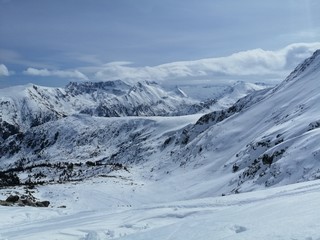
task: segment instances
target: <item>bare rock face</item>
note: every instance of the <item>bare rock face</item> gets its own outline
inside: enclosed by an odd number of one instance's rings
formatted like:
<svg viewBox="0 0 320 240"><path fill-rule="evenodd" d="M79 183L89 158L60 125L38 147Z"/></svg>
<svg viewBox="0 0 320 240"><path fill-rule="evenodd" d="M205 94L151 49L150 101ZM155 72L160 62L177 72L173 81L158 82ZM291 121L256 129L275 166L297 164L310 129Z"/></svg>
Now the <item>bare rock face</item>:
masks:
<svg viewBox="0 0 320 240"><path fill-rule="evenodd" d="M36 201L36 206L39 207L47 207L51 204L50 203L49 201L38 201L37 203Z"/></svg>
<svg viewBox="0 0 320 240"><path fill-rule="evenodd" d="M21 198L17 195L11 195L4 201L11 203L15 203Z"/></svg>
<svg viewBox="0 0 320 240"><path fill-rule="evenodd" d="M13 204L12 203L1 200L0 201L0 206L12 206Z"/></svg>

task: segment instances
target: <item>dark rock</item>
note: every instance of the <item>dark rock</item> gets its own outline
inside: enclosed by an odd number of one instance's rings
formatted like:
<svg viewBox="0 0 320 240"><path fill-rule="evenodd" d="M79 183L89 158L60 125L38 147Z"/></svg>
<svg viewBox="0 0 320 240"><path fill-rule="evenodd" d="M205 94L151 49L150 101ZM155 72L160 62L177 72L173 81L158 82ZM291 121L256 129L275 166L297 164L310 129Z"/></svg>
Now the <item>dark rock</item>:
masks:
<svg viewBox="0 0 320 240"><path fill-rule="evenodd" d="M15 195L10 195L6 200L6 202L14 203L18 201L20 198L19 196Z"/></svg>
<svg viewBox="0 0 320 240"><path fill-rule="evenodd" d="M0 206L12 206L12 203L10 202L8 202L0 200Z"/></svg>
<svg viewBox="0 0 320 240"><path fill-rule="evenodd" d="M35 203L37 207L48 207L50 204L50 202L48 201L39 201Z"/></svg>
<svg viewBox="0 0 320 240"><path fill-rule="evenodd" d="M22 199L21 202L23 204L26 206L31 206L36 207L35 201L34 203L31 199L27 198L26 199Z"/></svg>
<svg viewBox="0 0 320 240"><path fill-rule="evenodd" d="M50 203L49 201L37 201L35 197L29 192L28 191L28 195L20 195L22 196L15 195L11 195L4 201L5 200L0 200L0 206L18 206L23 207L27 206L36 207L47 207L51 204Z"/></svg>

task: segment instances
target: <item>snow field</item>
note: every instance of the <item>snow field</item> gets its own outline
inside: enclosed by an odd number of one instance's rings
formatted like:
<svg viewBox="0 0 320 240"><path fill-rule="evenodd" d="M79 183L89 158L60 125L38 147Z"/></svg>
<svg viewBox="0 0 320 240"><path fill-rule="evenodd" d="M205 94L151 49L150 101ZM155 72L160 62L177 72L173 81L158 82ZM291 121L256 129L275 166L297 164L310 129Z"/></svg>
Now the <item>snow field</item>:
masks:
<svg viewBox="0 0 320 240"><path fill-rule="evenodd" d="M129 180L112 180L99 178L86 181L85 183L43 186L38 189L38 196L51 196L52 208L13 207L0 207L0 240L27 239L68 239L72 240L123 239L173 239L178 240L207 239L320 239L320 212L319 208L320 188L320 180L240 194L180 201L165 201L160 190L159 195L157 189L148 187L148 183L141 183L133 186ZM148 199L146 195L153 195L164 202L156 204L152 203L153 199ZM61 203L66 204L66 208L56 208ZM160 183L157 188L161 188Z"/></svg>

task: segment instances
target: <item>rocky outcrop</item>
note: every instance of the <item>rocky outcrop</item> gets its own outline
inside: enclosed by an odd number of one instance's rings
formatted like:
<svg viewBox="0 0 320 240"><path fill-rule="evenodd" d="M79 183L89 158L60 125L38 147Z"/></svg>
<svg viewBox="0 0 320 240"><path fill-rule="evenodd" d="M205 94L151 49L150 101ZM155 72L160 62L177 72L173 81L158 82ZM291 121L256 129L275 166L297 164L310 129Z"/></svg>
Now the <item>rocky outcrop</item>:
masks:
<svg viewBox="0 0 320 240"><path fill-rule="evenodd" d="M19 206L23 207L27 206L36 207L47 207L51 204L50 203L49 201L38 201L33 195L29 194L27 195L9 195L6 200L0 200L0 205L3 206Z"/></svg>

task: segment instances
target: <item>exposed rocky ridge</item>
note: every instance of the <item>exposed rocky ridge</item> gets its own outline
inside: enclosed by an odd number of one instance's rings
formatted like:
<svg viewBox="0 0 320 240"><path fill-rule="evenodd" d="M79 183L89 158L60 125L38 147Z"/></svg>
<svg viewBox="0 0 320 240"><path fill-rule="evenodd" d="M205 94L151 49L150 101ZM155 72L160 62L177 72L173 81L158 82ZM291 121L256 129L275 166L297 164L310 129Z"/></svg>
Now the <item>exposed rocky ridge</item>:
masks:
<svg viewBox="0 0 320 240"><path fill-rule="evenodd" d="M119 80L118 81L100 82L71 83L64 89L43 87L32 85L25 87L6 89L0 90L0 140L4 140L10 136L19 132L24 132L31 127L35 127L50 121L54 121L70 115L79 113L88 114L94 116L112 117L127 116L166 116L192 114L208 108L213 102L202 103L192 99L186 98L172 92L167 92L155 83L149 82L141 83L131 86Z"/></svg>
<svg viewBox="0 0 320 240"><path fill-rule="evenodd" d="M213 105L217 104L217 99L213 98L203 101L190 98L178 88L171 91L165 90L155 82L146 82L130 85L124 82L117 80L118 81L94 82L84 82L82 83L72 82L64 88L50 88L33 85L9 88L0 90L0 140L5 140L10 136L20 132L24 132L30 128L74 114L87 114L91 116L109 117L132 116L176 116L192 114L209 110ZM236 91L241 91L240 95L232 98L231 102L243 95L252 91L252 85L247 89L242 86ZM237 84L230 89L237 88L239 84Z"/></svg>
<svg viewBox="0 0 320 240"><path fill-rule="evenodd" d="M99 90L101 92L107 92L114 95L121 95L126 94L127 91L130 90L131 86L120 80L115 80L117 81L96 82L86 82L82 83L74 82L70 82L66 87L66 92L71 94L74 95L93 94L94 93L99 94Z"/></svg>

